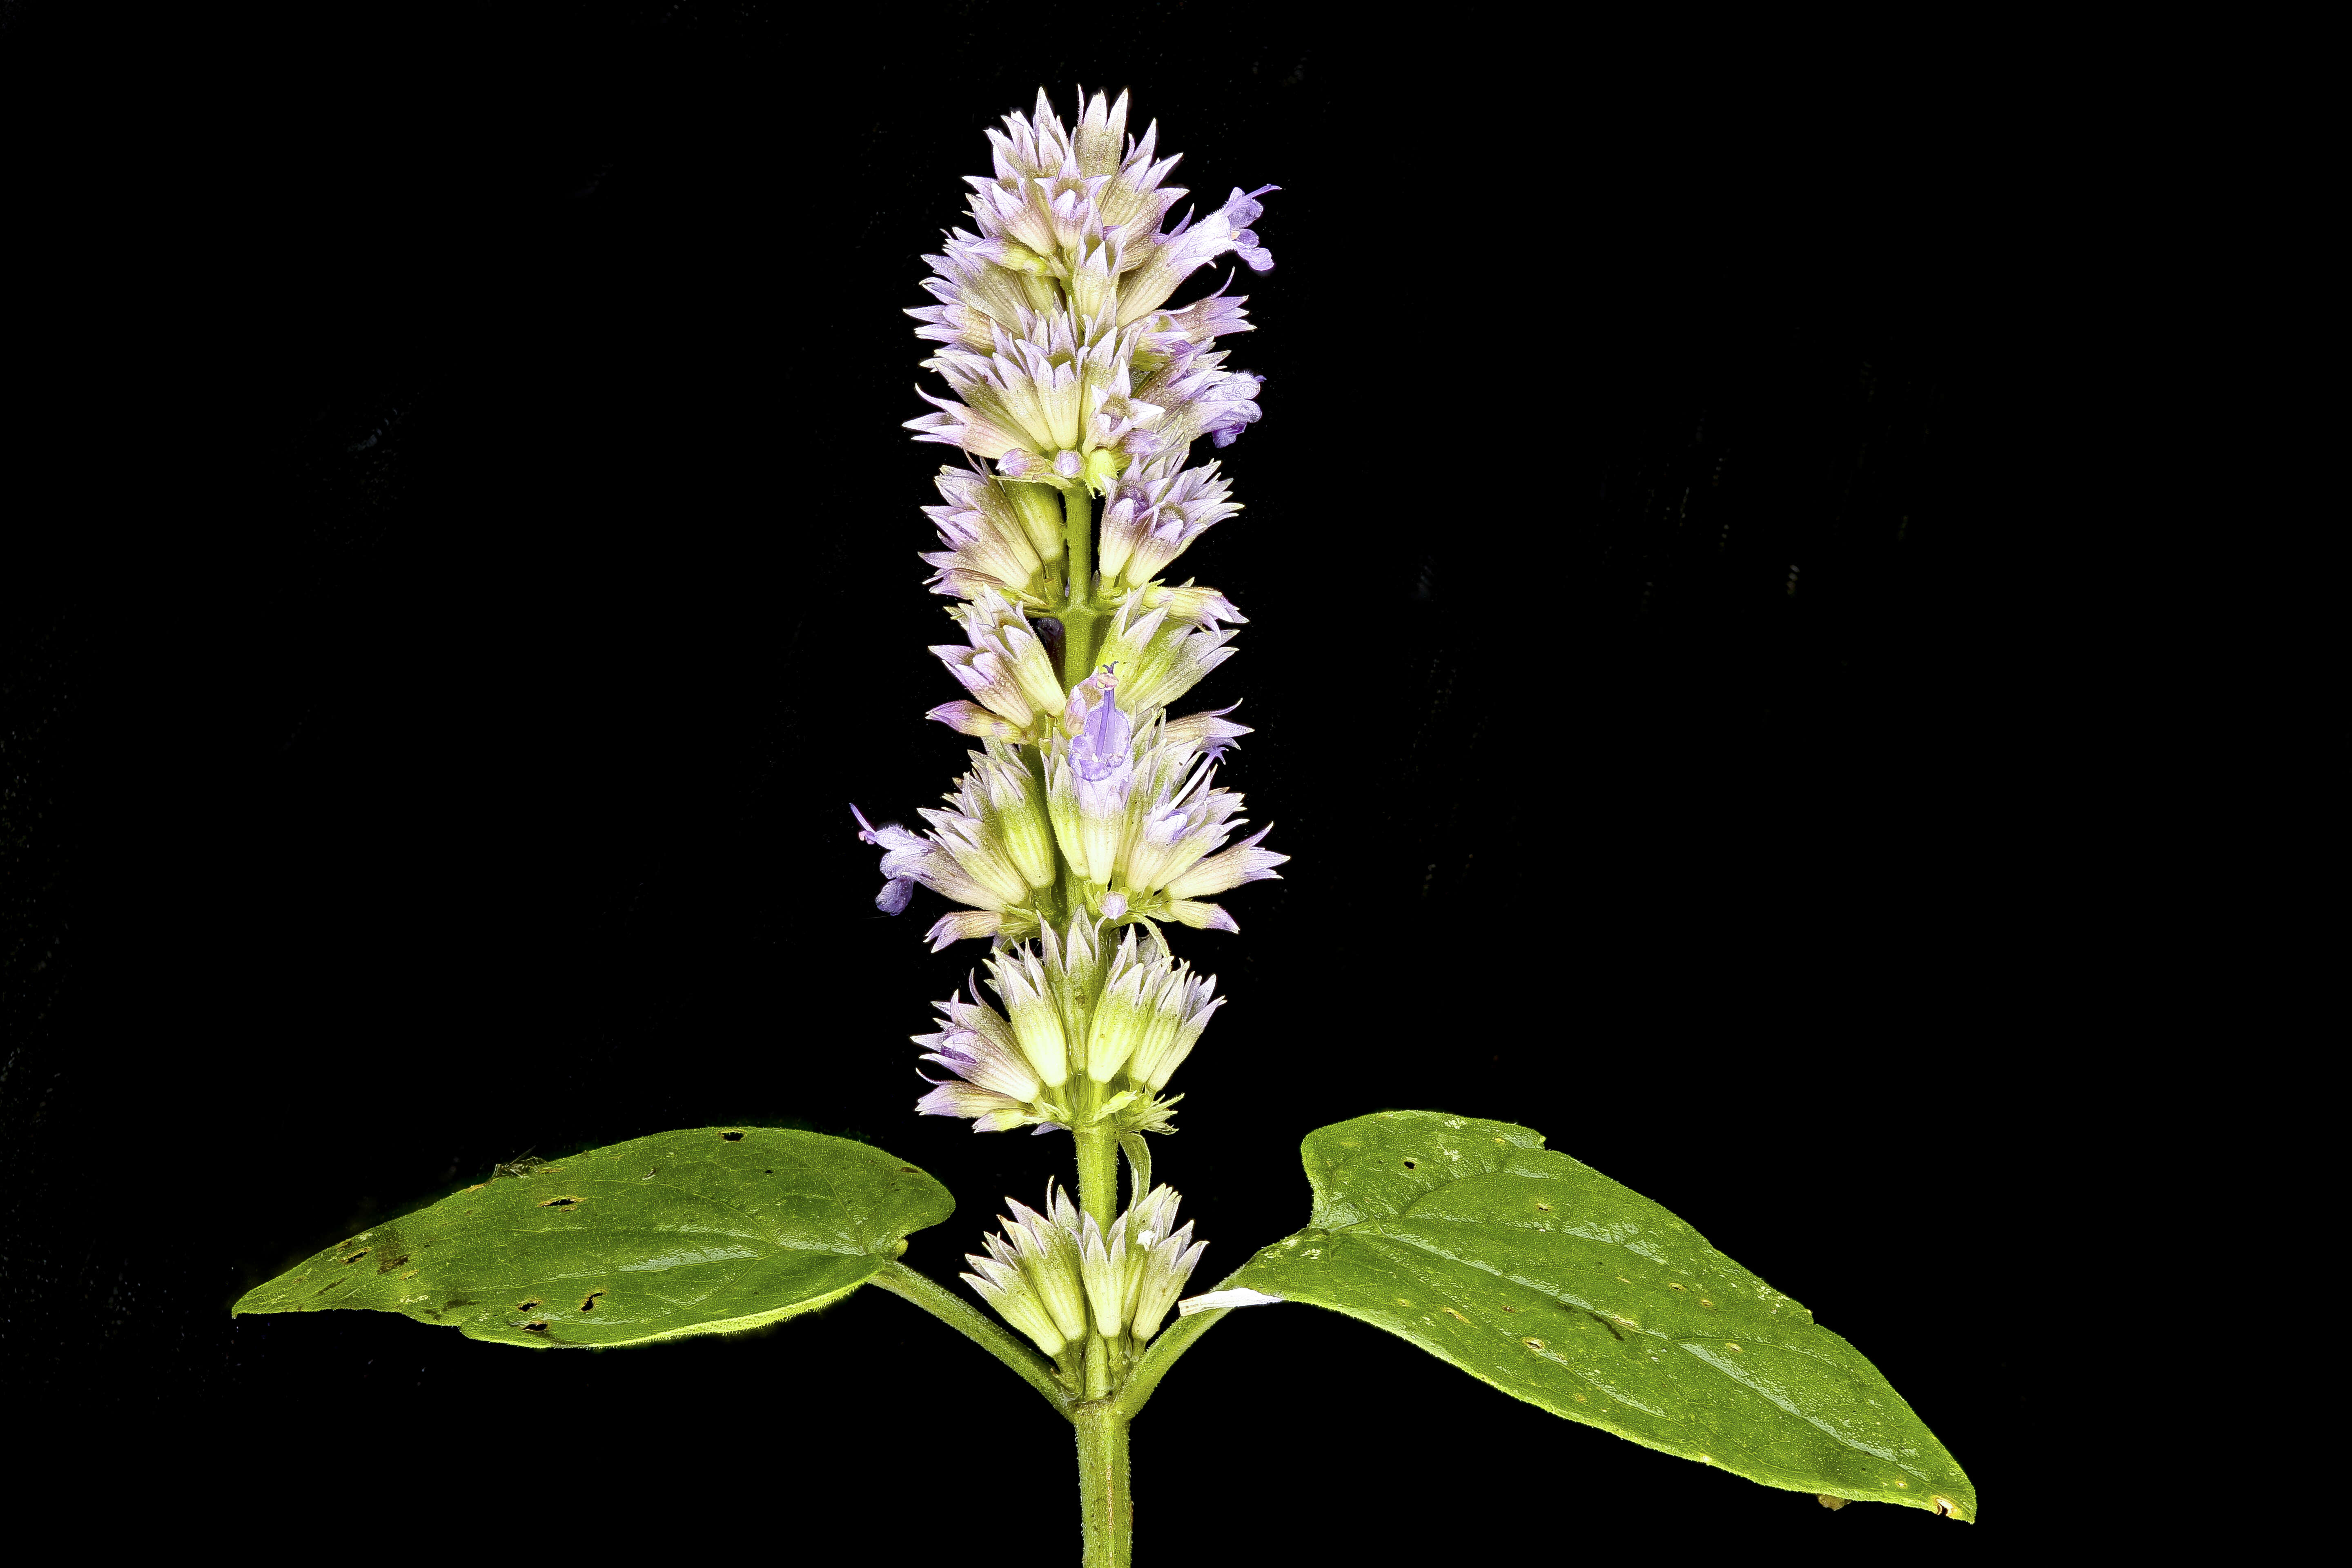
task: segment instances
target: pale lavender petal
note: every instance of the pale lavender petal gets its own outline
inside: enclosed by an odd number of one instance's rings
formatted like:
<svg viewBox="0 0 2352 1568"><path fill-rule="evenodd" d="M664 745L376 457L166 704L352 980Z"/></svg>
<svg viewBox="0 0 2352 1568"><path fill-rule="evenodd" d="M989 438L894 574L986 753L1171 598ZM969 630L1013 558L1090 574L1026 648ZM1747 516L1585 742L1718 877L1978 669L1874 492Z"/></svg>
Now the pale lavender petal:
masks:
<svg viewBox="0 0 2352 1568"><path fill-rule="evenodd" d="M1220 930L1238 933L1238 925L1227 912L1215 904L1191 900L1176 900L1170 905L1169 916L1181 923L1195 929Z"/></svg>
<svg viewBox="0 0 2352 1568"><path fill-rule="evenodd" d="M1166 889L1171 897L1181 899L1202 894L1220 893L1255 880L1280 879L1273 868L1287 861L1289 857L1256 847L1271 828L1271 824L1241 844L1202 860L1170 881Z"/></svg>
<svg viewBox="0 0 2352 1568"><path fill-rule="evenodd" d="M942 1081L918 1101L916 1108L919 1114L949 1117L1001 1119L1007 1111L1025 1121L1027 1118L1025 1108L1012 1098L953 1079ZM975 1131L1002 1131L1003 1126L975 1128Z"/></svg>
<svg viewBox="0 0 2352 1568"><path fill-rule="evenodd" d="M1021 734L1021 730L1001 716L968 700L960 700L933 708L924 717L942 723L961 733L984 738L1013 740Z"/></svg>
<svg viewBox="0 0 2352 1568"><path fill-rule="evenodd" d="M925 934L931 942L931 952L938 952L956 941L994 935L1003 926L1003 917L1001 912L980 910L962 910L953 911L943 917Z"/></svg>

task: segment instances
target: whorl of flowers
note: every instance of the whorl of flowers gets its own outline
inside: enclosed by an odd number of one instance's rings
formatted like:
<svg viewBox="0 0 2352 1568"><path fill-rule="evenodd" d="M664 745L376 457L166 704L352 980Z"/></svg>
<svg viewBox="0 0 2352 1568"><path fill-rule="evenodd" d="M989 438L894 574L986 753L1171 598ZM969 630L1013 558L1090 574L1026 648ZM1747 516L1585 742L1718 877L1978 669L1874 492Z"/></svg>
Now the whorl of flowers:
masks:
<svg viewBox="0 0 2352 1568"><path fill-rule="evenodd" d="M1131 927L1115 948L1103 939L1101 922L1080 915L1061 931L1045 925L1034 944L1001 949L988 958L989 983L1003 1005L1002 1013L981 999L976 982L970 1001L959 995L939 1003L938 1031L912 1038L928 1050L922 1059L951 1073L917 1103L919 1113L972 1119L977 1131L1007 1131L1032 1124L1046 1131L1112 1119L1125 1131L1168 1131L1168 1112L1181 1097L1158 1098L1224 999L1214 994L1215 980L1174 959L1154 929L1140 944Z"/></svg>
<svg viewBox="0 0 2352 1568"><path fill-rule="evenodd" d="M1003 1231L982 1238L986 1256L966 1255L973 1271L962 1277L984 1300L1050 1356L1058 1356L1092 1332L1117 1347L1139 1347L1155 1336L1208 1244L1192 1241L1192 1225L1174 1226L1181 1196L1164 1184L1155 1188L1106 1227L1078 1211L1063 1191L1049 1186L1043 1212L1006 1199L1016 1218L999 1220Z"/></svg>

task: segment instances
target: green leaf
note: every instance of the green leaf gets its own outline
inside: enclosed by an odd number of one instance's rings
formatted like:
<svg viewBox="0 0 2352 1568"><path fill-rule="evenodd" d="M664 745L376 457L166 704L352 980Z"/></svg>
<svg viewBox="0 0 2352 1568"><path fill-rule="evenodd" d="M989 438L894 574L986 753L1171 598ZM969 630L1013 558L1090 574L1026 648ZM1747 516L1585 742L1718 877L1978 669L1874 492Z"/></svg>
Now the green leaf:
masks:
<svg viewBox="0 0 2352 1568"><path fill-rule="evenodd" d="M1838 1499L1891 1501L1973 1521L1976 1497L1963 1471L1873 1365L1808 1311L1722 1254L1675 1215L1563 1153L1544 1150L1542 1134L1511 1124L1415 1110L1363 1117L1311 1132L1301 1150L1315 1201L1308 1228L1265 1250L1225 1283L1339 1310L1399 1335L1515 1397L1661 1451L1708 1463L1765 1485Z"/></svg>
<svg viewBox="0 0 2352 1568"><path fill-rule="evenodd" d="M496 1177L329 1248L238 1300L231 1314L362 1308L401 1312L479 1339L527 1345L611 1346L752 1328L820 1307L846 1295L904 1251L907 1234L947 1219L954 1204L942 1185L917 1168L868 1145L806 1131L715 1127L661 1133L539 1164L519 1176Z"/></svg>

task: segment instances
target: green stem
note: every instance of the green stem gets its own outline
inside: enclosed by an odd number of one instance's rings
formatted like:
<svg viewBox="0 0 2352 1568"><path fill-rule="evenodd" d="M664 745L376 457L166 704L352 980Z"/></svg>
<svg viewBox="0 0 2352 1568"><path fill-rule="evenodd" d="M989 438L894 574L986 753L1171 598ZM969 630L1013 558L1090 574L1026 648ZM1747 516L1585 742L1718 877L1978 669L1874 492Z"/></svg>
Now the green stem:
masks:
<svg viewBox="0 0 2352 1568"><path fill-rule="evenodd" d="M1097 1332L1087 1337L1085 1403L1060 1403L1076 1426L1081 1490L1085 1568L1129 1568L1132 1546L1128 1412L1109 1395L1113 1391L1112 1343ZM1068 595L1060 615L1064 630L1062 678L1066 689L1092 676L1103 614L1094 606L1094 521L1089 495L1081 485L1065 490L1065 539ZM1108 1232L1117 1213L1120 1140L1115 1123L1104 1121L1073 1127L1081 1209ZM1056 884L1064 916L1078 908L1082 893L1066 861ZM1088 1110L1099 1095L1074 1095Z"/></svg>
<svg viewBox="0 0 2352 1568"><path fill-rule="evenodd" d="M1094 527L1090 497L1082 484L1075 484L1065 491L1065 535L1068 598L1060 616L1064 626L1063 683L1070 689L1092 674L1100 613L1093 608Z"/></svg>
<svg viewBox="0 0 2352 1568"><path fill-rule="evenodd" d="M894 1260L869 1282L909 1300L934 1314L1003 1361L1049 1400L1059 1413L1069 1414L1073 1402L1071 1394L1058 1380L1049 1363L1001 1326L925 1276Z"/></svg>
<svg viewBox="0 0 2352 1568"><path fill-rule="evenodd" d="M1114 1121L1103 1121L1075 1130L1081 1210L1093 1216L1107 1235L1118 1211L1118 1135Z"/></svg>
<svg viewBox="0 0 2352 1568"><path fill-rule="evenodd" d="M1083 1568L1127 1568L1131 1562L1132 1531L1128 1419L1107 1400L1079 1405L1072 1414L1076 1427L1081 1485L1084 1541Z"/></svg>

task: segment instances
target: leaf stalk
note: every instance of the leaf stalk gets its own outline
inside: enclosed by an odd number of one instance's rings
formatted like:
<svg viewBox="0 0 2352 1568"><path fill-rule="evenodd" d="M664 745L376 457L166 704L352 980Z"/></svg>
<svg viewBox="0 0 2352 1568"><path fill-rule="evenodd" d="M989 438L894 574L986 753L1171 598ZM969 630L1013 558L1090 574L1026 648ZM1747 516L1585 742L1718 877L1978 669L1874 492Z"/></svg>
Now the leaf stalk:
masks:
<svg viewBox="0 0 2352 1568"><path fill-rule="evenodd" d="M1076 1400L1047 1363L1028 1346L1016 1340L1010 1331L924 1275L895 1260L872 1278L870 1282L929 1311L1004 1363L1048 1400L1060 1414L1070 1415Z"/></svg>

